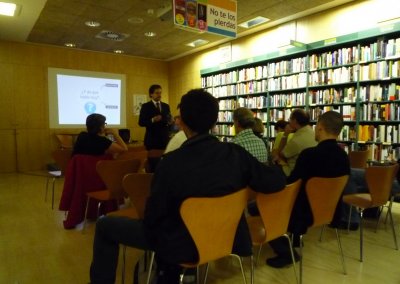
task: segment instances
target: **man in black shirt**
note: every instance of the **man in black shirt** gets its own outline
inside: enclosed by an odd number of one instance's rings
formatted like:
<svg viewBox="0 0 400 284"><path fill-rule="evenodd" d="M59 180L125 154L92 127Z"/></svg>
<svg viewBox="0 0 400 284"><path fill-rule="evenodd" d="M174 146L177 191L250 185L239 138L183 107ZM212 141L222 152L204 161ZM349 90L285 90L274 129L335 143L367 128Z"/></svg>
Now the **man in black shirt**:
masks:
<svg viewBox="0 0 400 284"><path fill-rule="evenodd" d="M197 249L191 237L180 216L179 209L182 202L189 197L206 197L221 196L235 192L247 186L258 192L276 192L282 190L285 186L285 177L280 171L262 164L241 147L232 143L222 143L208 133L216 122L218 115L218 101L207 92L201 89L196 89L190 91L182 97L180 105L181 126L188 138L180 148L165 155L159 164L153 179L150 198L147 200L144 221L118 217L104 217L97 222L94 244L93 260L90 275L92 284L105 283L114 283L118 256L118 247L119 243L145 250L150 249L155 251L158 267L174 267L183 262L196 262L198 258ZM245 220L243 216L236 233L233 251L242 256L247 256L251 254L251 239ZM162 283L178 283L179 274L166 272L167 282ZM180 272L176 268L170 271Z"/></svg>
<svg viewBox="0 0 400 284"><path fill-rule="evenodd" d="M291 216L288 229L294 236L295 241L299 235L306 233L307 229L313 222L313 218L310 206L305 191L305 185L308 180L313 177L337 177L345 175L350 175L350 163L346 152L338 145L336 140L343 126L343 119L341 114L333 111L328 111L321 115L315 128L315 138L319 143L317 146L303 150L300 154L293 170L288 178L288 184L302 178L302 186L294 206ZM268 265L278 268L283 267L292 263L290 252L286 239L279 238L270 242L271 247L273 248L277 256L266 260ZM336 209L333 223L340 223L342 201L340 200ZM299 258L296 253L296 258Z"/></svg>

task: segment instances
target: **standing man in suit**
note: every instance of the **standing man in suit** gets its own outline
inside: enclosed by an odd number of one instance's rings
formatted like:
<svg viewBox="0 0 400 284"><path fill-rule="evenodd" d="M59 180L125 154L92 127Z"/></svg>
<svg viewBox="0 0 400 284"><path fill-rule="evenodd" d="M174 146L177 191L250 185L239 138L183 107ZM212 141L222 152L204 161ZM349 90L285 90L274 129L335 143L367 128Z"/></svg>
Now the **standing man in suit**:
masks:
<svg viewBox="0 0 400 284"><path fill-rule="evenodd" d="M160 85L154 84L149 87L149 95L151 99L150 101L142 105L140 112L139 121L139 126L146 127L146 131L144 140L144 144L147 150L158 149L165 149L168 143L169 139L169 126L171 123L171 116L170 109L169 105L161 101L162 89ZM150 168L154 171L157 161L150 161Z"/></svg>

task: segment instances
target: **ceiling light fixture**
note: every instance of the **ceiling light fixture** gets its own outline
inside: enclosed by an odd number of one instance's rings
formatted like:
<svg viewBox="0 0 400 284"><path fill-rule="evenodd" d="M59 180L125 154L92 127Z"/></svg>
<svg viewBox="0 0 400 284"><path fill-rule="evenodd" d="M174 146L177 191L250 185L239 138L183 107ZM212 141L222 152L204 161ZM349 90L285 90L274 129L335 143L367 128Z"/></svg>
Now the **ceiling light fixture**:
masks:
<svg viewBox="0 0 400 284"><path fill-rule="evenodd" d="M100 25L100 23L95 21L86 21L85 24L86 26L93 27L99 27Z"/></svg>
<svg viewBox="0 0 400 284"><path fill-rule="evenodd" d="M13 3L1 2L0 3L0 15L11 16L15 16L16 14L17 9L17 5Z"/></svg>
<svg viewBox="0 0 400 284"><path fill-rule="evenodd" d="M125 52L122 50L114 50L113 52L117 54L122 54Z"/></svg>
<svg viewBox="0 0 400 284"><path fill-rule="evenodd" d="M144 21L144 19L139 17L132 17L128 19L128 22L132 24L142 24Z"/></svg>
<svg viewBox="0 0 400 284"><path fill-rule="evenodd" d="M155 37L156 35L156 33L154 32L146 32L143 34L147 37Z"/></svg>
<svg viewBox="0 0 400 284"><path fill-rule="evenodd" d="M198 39L194 41L187 44L185 45L192 47L196 47L204 45L208 43L209 43L209 41L201 39Z"/></svg>
<svg viewBox="0 0 400 284"><path fill-rule="evenodd" d="M76 44L72 43L65 43L64 45L67 47L73 48L76 47Z"/></svg>
<svg viewBox="0 0 400 284"><path fill-rule="evenodd" d="M251 28L253 27L267 22L271 20L270 19L263 17L259 16L257 17L242 23L237 26L239 26L245 28Z"/></svg>

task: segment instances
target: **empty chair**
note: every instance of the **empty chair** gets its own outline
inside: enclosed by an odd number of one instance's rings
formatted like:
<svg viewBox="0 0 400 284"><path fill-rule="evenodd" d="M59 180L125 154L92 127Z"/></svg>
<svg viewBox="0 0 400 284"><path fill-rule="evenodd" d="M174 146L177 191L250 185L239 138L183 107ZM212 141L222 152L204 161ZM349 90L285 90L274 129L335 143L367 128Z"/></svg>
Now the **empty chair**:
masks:
<svg viewBox="0 0 400 284"><path fill-rule="evenodd" d="M349 177L348 175L332 178L316 177L310 178L306 183L306 192L313 216L313 223L309 228L321 226L330 224L332 222L337 205ZM337 240L342 262L343 269L343 273L346 274L346 271L343 253L339 234L337 228L335 229ZM302 272L303 256L302 252L303 236L300 236L300 283L302 283Z"/></svg>
<svg viewBox="0 0 400 284"><path fill-rule="evenodd" d="M52 180L52 210L54 207L54 195L55 183L56 179L64 177L65 171L67 167L69 160L71 159L72 151L71 149L58 149L54 151L53 151L51 155L55 162L55 163L59 169L59 170L54 171L50 171L48 172L49 176L48 176L46 184L45 201L47 200L48 190L50 180Z"/></svg>
<svg viewBox="0 0 400 284"><path fill-rule="evenodd" d="M343 201L353 207L358 208L360 216L360 261L363 262L363 211L368 208L384 206L389 199L391 192L392 184L398 170L399 164L393 164L395 165L383 166L372 166L365 169L365 177L369 193L361 193L351 194L343 196ZM389 205L388 213L390 219L396 250L398 247L391 210Z"/></svg>
<svg viewBox="0 0 400 284"><path fill-rule="evenodd" d="M60 148L63 149L72 149L73 147L74 142L73 135L65 134L57 134L56 136L60 144Z"/></svg>
<svg viewBox="0 0 400 284"><path fill-rule="evenodd" d="M142 151L128 151L120 153L116 158L118 160L136 159L140 159L141 163L140 168L138 172L145 172L145 167L147 162L148 152L149 151L144 150Z"/></svg>
<svg viewBox="0 0 400 284"><path fill-rule="evenodd" d="M253 245L259 245L259 249L255 261L257 264L260 254L262 245L281 236L285 236L287 238L292 256L294 272L297 280L297 275L294 258L292 244L287 232L289 222L293 206L299 191L301 183L301 179L286 186L284 190L273 193L257 193L256 198L257 206L261 216L251 216L246 219L250 230ZM252 280L254 276L254 272L252 270Z"/></svg>
<svg viewBox="0 0 400 284"><path fill-rule="evenodd" d="M85 228L88 208L89 203L91 199L98 201L98 212L102 202L112 200L118 200L124 197L124 192L122 186L122 181L124 176L129 173L133 173L138 171L140 167L141 161L138 159L133 159L131 160L107 160L99 161L96 166L96 170L106 186L105 190L87 192L87 201L83 226L83 230Z"/></svg>
<svg viewBox="0 0 400 284"><path fill-rule="evenodd" d="M369 154L369 152L368 150L365 150L361 151L352 151L348 153L348 155L350 163L351 168L366 168Z"/></svg>

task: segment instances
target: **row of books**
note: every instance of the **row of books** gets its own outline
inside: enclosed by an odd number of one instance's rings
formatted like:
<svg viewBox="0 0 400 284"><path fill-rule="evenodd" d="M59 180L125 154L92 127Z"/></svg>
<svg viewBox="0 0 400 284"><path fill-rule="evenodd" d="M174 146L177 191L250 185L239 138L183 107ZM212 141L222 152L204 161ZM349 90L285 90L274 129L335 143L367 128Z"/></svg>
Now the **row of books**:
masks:
<svg viewBox="0 0 400 284"><path fill-rule="evenodd" d="M269 96L269 106L272 107L287 107L304 106L306 103L306 93L302 92L304 93L298 93L280 94L276 94L272 96Z"/></svg>
<svg viewBox="0 0 400 284"><path fill-rule="evenodd" d="M257 109L266 108L267 106L267 97L261 96L258 97L248 97L244 98L242 97L238 99L238 106L240 107L244 107L252 109Z"/></svg>
<svg viewBox="0 0 400 284"><path fill-rule="evenodd" d="M220 100L219 103L219 110L233 110L239 107L238 102L239 101L232 99L228 99L226 100Z"/></svg>
<svg viewBox="0 0 400 284"><path fill-rule="evenodd" d="M307 73L299 73L293 75L268 79L268 88L270 91L285 90L297 88L305 88L307 84Z"/></svg>
<svg viewBox="0 0 400 284"><path fill-rule="evenodd" d="M398 60L396 61L382 61L371 63L367 64L369 65L364 65L360 66L360 80L364 81L367 80L374 80L383 79L396 78L400 77L400 61Z"/></svg>
<svg viewBox="0 0 400 284"><path fill-rule="evenodd" d="M376 125L378 126L370 125L360 125L358 129L358 141L370 142L383 143L389 144L396 143L400 143L400 125Z"/></svg>
<svg viewBox="0 0 400 284"><path fill-rule="evenodd" d="M322 104L348 103L356 103L356 96L355 87L348 87L346 88L333 88L318 90L313 90L309 91L309 95L308 99L309 105Z"/></svg>
<svg viewBox="0 0 400 284"><path fill-rule="evenodd" d="M397 104L378 104L371 103L367 104L364 104L361 109L361 114L362 120L371 121L399 121L400 119L400 104L396 103Z"/></svg>
<svg viewBox="0 0 400 284"><path fill-rule="evenodd" d="M392 83L388 84L381 84L362 86L360 88L360 100L363 101L369 101L367 102L376 101L384 101L399 100L400 98L400 85L397 83Z"/></svg>
<svg viewBox="0 0 400 284"><path fill-rule="evenodd" d="M324 106L312 107L309 112L311 121L312 120L317 121L319 116L324 113L328 111L335 111L341 113L344 121L352 121L356 120L356 107L352 105L341 105L331 106L327 105L329 106Z"/></svg>
<svg viewBox="0 0 400 284"><path fill-rule="evenodd" d="M310 73L309 85L312 86L326 85L353 82L357 81L357 71L356 67L351 66L349 67L345 67L315 71Z"/></svg>
<svg viewBox="0 0 400 284"><path fill-rule="evenodd" d="M279 76L292 73L305 72L306 72L306 61L307 63L306 57L302 57L300 58L296 58L284 61L277 62L273 62L268 64L268 77L275 76Z"/></svg>
<svg viewBox="0 0 400 284"><path fill-rule="evenodd" d="M342 48L334 51L330 51L319 54L312 54L309 58L309 66L310 70L333 67L338 66L355 63L358 62L358 51L357 46L346 48Z"/></svg>
<svg viewBox="0 0 400 284"><path fill-rule="evenodd" d="M361 56L361 61L368 61L381 59L389 57L395 57L399 56L400 58L400 38L396 38L398 39L390 39L387 41L380 39L376 40L378 41L361 47L361 52L360 58Z"/></svg>
<svg viewBox="0 0 400 284"><path fill-rule="evenodd" d="M235 130L233 125L221 124L222 125L217 125L212 129L212 133L215 135L235 135Z"/></svg>

